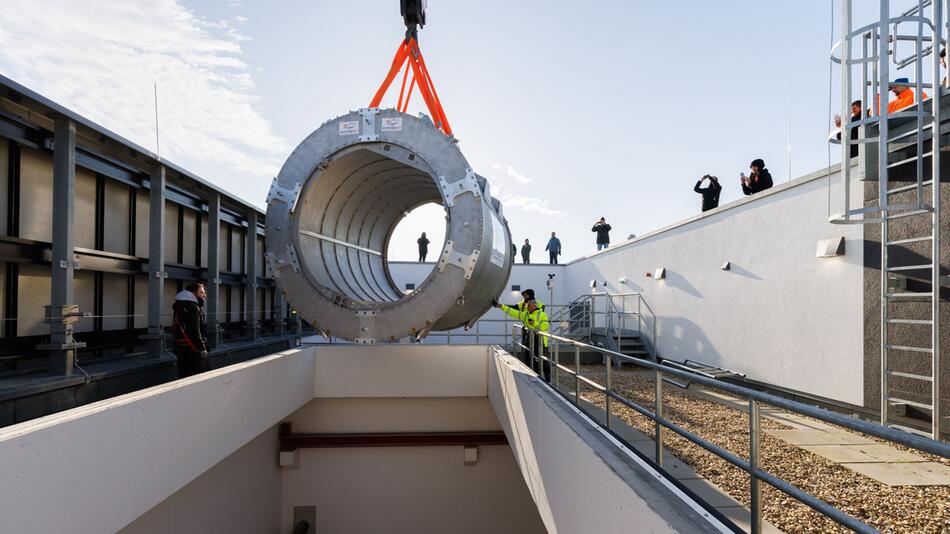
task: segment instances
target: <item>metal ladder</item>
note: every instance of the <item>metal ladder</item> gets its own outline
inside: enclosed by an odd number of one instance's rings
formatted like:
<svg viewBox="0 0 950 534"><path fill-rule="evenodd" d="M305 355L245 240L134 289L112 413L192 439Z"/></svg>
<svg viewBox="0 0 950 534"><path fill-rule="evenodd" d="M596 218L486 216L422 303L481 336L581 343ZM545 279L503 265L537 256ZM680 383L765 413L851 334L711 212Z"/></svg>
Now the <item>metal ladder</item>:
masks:
<svg viewBox="0 0 950 534"><path fill-rule="evenodd" d="M940 219L941 75L936 43L942 44L946 21L943 0L921 0L911 9L892 17L889 0L880 0L880 20L852 31L852 0L842 0L842 39L834 46L840 55L831 59L841 65L842 115L848 117L841 134L842 156L841 171L845 188L845 212L831 217L830 222L838 224L881 223L880 342L881 367L880 384L880 424L916 433L922 431L894 422L893 407L900 405L912 407L931 413L930 438L939 439L941 428L940 397ZM889 113L883 97L876 115L852 122L847 111L850 107L853 65L861 65L863 102L867 104L870 89L872 98L889 86L891 62L895 71L914 67L915 106ZM877 148L876 169L868 163L866 179L872 179L876 171L878 186L878 205L851 209L850 146L855 142ZM930 384L930 402L914 401L897 396L895 382ZM894 370L894 364L902 355L905 362L929 357L929 373ZM891 175L913 163L914 182L908 185L894 186ZM907 316L908 302L925 302L928 317ZM912 42L913 53L899 60L898 44ZM929 224L908 224L894 228L895 221L916 217L918 223L926 216ZM924 83L924 59L930 56L932 83ZM891 161L891 153L908 149L913 156ZM909 24L917 28L913 35L899 34L900 26ZM851 126L864 127L858 140L850 140ZM891 233L895 230L919 230L892 240ZM926 87L933 92L929 103L918 98ZM914 201L897 201L896 196L914 192ZM861 55L852 54L855 40L862 40ZM929 245L929 258L912 250L921 250L921 243ZM924 160L931 157L931 173L924 173ZM917 256L913 262L901 261L901 249L905 256ZM928 185L932 190L928 203L924 190ZM919 333L928 329L929 344ZM924 152L928 134L931 143L929 151ZM908 343L893 341L909 338L915 340Z"/></svg>

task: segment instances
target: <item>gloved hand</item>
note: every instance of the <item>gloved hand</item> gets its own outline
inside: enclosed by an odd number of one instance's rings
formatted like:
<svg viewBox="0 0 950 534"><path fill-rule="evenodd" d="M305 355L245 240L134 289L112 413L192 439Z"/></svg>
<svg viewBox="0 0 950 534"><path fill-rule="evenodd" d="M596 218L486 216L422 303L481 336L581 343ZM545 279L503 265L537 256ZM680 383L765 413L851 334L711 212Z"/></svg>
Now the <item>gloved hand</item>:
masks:
<svg viewBox="0 0 950 534"><path fill-rule="evenodd" d="M207 359L208 357L208 351L204 350L199 352L199 357L202 359Z"/></svg>
<svg viewBox="0 0 950 534"><path fill-rule="evenodd" d="M491 302L493 307L498 308L500 308L500 304L497 298L493 298Z"/></svg>

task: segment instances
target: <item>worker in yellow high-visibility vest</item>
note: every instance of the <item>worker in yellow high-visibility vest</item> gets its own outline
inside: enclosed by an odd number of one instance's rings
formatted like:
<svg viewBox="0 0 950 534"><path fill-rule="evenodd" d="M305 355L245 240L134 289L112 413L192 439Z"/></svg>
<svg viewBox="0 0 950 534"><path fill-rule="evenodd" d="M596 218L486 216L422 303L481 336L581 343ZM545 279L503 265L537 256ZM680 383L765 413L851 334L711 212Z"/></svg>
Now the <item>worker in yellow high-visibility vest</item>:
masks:
<svg viewBox="0 0 950 534"><path fill-rule="evenodd" d="M497 300L493 300L493 305L512 317L522 322L525 330L533 330L543 332L548 332L550 327L548 317L544 310L538 306L537 301L533 298L525 299L523 306L515 307L500 304ZM547 355L547 349L549 341L548 337L544 336L540 336L543 348L543 354ZM532 361L528 360L524 362L530 366ZM543 368L548 369L547 364Z"/></svg>

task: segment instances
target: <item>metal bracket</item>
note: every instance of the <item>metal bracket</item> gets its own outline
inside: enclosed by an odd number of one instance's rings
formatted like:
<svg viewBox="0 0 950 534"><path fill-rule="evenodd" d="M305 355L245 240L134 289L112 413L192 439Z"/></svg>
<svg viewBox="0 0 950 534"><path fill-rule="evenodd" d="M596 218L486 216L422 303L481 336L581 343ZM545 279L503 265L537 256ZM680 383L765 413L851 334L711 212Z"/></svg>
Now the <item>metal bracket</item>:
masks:
<svg viewBox="0 0 950 534"><path fill-rule="evenodd" d="M281 260L279 260L273 252L269 251L264 254L264 256L266 265L265 270L269 269L275 279L279 277L279 269L281 266ZM216 279L214 283L220 283Z"/></svg>
<svg viewBox="0 0 950 534"><path fill-rule="evenodd" d="M466 171L466 176L462 179L456 182L447 182L444 176L439 176L438 180L445 199L447 208L454 206L454 199L458 196L468 192L472 193L476 197L480 197L482 192L473 170L469 168Z"/></svg>
<svg viewBox="0 0 950 534"><path fill-rule="evenodd" d="M443 253L439 259L438 268L439 272L443 272L447 265L454 265L464 270L464 279L470 279L472 275L480 253L480 250L474 250L471 254L467 255L459 253L454 250L454 242L451 240L447 240Z"/></svg>
<svg viewBox="0 0 950 534"><path fill-rule="evenodd" d="M376 133L376 117L379 112L379 108L363 108L358 111L361 116L361 133L358 139L361 142L367 142L378 141L379 137Z"/></svg>
<svg viewBox="0 0 950 534"><path fill-rule="evenodd" d="M278 200L283 202L288 206L289 211L293 212L302 187L302 184L298 182L292 189L287 189L280 187L277 176L272 180L272 183L266 199L266 203L269 204L274 200Z"/></svg>
<svg viewBox="0 0 950 534"><path fill-rule="evenodd" d="M294 271L298 273L301 272L301 269L298 257L293 243L287 243L287 253L292 267Z"/></svg>
<svg viewBox="0 0 950 534"><path fill-rule="evenodd" d="M376 344L374 329L375 320L377 313L375 310L357 310L356 314L359 320L360 335L354 340L358 344L368 344L372 345Z"/></svg>

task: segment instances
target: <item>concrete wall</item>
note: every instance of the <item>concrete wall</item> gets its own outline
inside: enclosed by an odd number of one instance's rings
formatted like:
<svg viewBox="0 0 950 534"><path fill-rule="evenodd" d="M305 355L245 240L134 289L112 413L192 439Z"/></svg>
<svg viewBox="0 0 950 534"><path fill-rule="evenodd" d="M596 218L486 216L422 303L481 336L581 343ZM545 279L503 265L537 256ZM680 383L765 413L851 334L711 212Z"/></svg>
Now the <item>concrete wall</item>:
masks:
<svg viewBox="0 0 950 534"><path fill-rule="evenodd" d="M139 518L272 427L275 423L313 398L313 357L310 349L297 349L103 401L2 429L0 436L0 513L4 532L63 532L86 533L116 532ZM277 501L277 495L231 487L233 497L243 496L256 502L231 501L225 510L213 509L208 499L203 514L233 514L235 522L258 522L249 516ZM216 488L231 479L211 471L206 481L189 486L178 500L179 505L198 492L196 488ZM244 451L250 454L264 446L259 443ZM158 508L156 517L172 512ZM182 511L199 512L189 505Z"/></svg>
<svg viewBox="0 0 950 534"><path fill-rule="evenodd" d="M278 530L281 483L281 471L277 464L276 452L278 445L277 428L275 425L239 449L121 530L121 534L154 534L172 532L178 534L220 532L276 533L285 531Z"/></svg>
<svg viewBox="0 0 950 534"><path fill-rule="evenodd" d="M863 265L862 226L837 226L828 223L828 183L823 173L816 173L635 239L608 250L571 262L565 270L569 295L589 292L589 280L607 281L609 292L641 292L657 315L657 344L661 356L676 360L695 359L747 374L750 378L856 404L863 402ZM837 258L815 258L818 241L845 236L846 254ZM660 281L644 275L665 266L666 278ZM834 185L832 206L840 205L841 185ZM726 260L732 263L729 272L719 269ZM855 198L859 198L861 182L855 182Z"/></svg>
<svg viewBox="0 0 950 534"><path fill-rule="evenodd" d="M576 415L553 393L547 391L529 369L507 353L490 349L492 353L489 360L489 398L508 438L518 464L547 531L564 533L695 532L728 531L721 525L715 526L703 518L685 501L672 497L670 490L659 481L653 471L645 468L608 441L606 437Z"/></svg>
<svg viewBox="0 0 950 534"><path fill-rule="evenodd" d="M384 532L539 533L545 531L508 446L479 446L475 465L464 464L462 446L422 447L325 448L300 450L297 467L282 471L281 532L291 531L294 506L316 506L316 533ZM485 346L374 346L319 346L315 351L315 399L288 417L294 432L319 433L423 432L491 431L501 428L487 399L488 383L487 355Z"/></svg>

